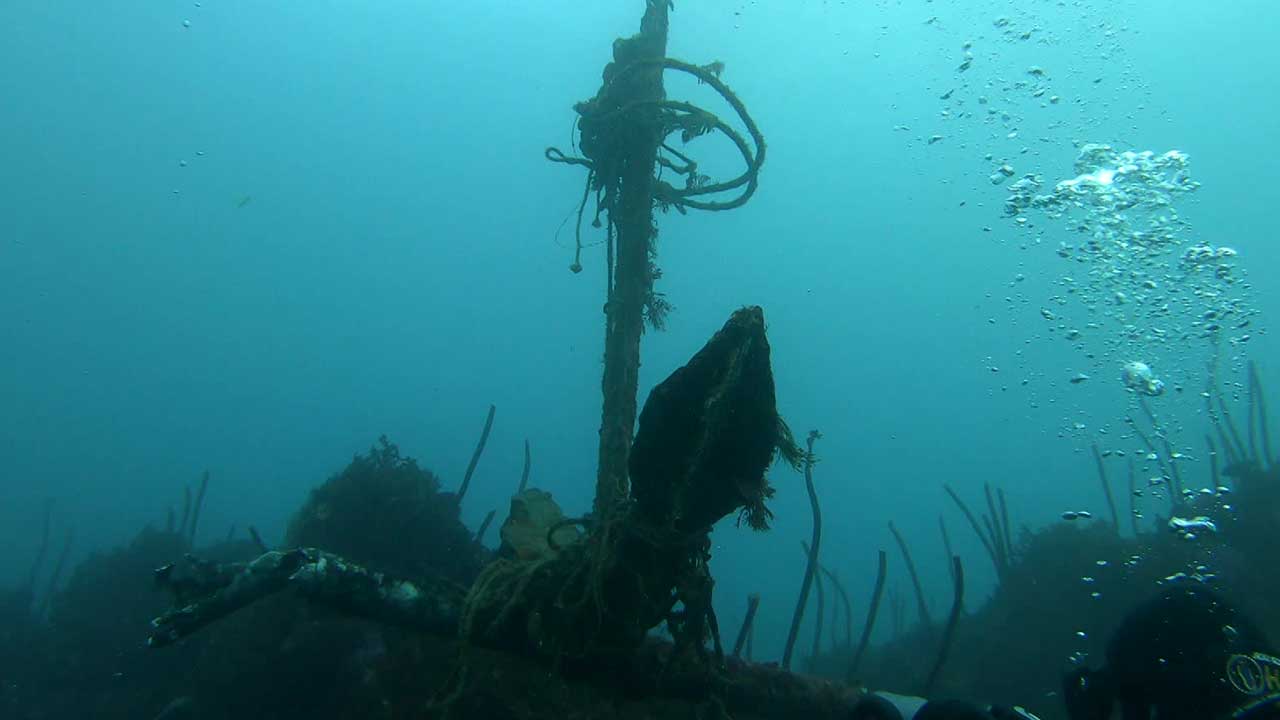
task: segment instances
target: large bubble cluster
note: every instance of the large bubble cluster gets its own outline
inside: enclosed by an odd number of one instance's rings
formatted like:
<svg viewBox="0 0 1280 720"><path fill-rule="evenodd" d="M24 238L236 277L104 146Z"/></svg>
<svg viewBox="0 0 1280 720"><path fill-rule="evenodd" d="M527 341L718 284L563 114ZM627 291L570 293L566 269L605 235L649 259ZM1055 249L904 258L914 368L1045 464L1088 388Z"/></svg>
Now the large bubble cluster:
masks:
<svg viewBox="0 0 1280 720"><path fill-rule="evenodd" d="M1232 247L1192 239L1190 224L1178 213L1177 201L1201 187L1191 176L1188 156L1183 152L1119 151L1103 143L1083 145L1074 167L1074 176L1047 186L1040 174L1029 174L1009 184L1003 213L1019 226L1033 232L1036 212L1061 225L1077 238L1060 242L1056 254L1071 265L1055 284L1062 291L1048 300L1053 309L1043 313L1061 325L1064 336L1072 340L1088 334L1100 336L1090 350L1117 361L1120 368L1145 367L1145 373L1122 372L1122 378L1127 388L1148 396L1160 394L1164 386L1146 378L1155 359L1200 338L1239 345L1249 339L1248 328L1255 311L1248 305L1248 284ZM1200 368L1184 368L1188 376Z"/></svg>

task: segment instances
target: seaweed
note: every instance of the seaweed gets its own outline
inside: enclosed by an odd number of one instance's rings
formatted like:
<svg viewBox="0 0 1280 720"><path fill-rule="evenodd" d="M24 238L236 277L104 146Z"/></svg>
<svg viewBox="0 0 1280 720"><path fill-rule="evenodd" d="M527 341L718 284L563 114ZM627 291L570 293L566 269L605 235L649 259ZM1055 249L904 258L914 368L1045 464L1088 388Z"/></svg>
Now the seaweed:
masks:
<svg viewBox="0 0 1280 720"><path fill-rule="evenodd" d="M347 467L310 492L308 498L289 523L285 543L287 547L313 547L337 554L351 561L408 579L437 575L465 583L475 579L485 558L475 542L475 535L460 522L457 496L442 491L439 478L412 458L403 456L397 446L384 436L367 453L355 455Z"/></svg>

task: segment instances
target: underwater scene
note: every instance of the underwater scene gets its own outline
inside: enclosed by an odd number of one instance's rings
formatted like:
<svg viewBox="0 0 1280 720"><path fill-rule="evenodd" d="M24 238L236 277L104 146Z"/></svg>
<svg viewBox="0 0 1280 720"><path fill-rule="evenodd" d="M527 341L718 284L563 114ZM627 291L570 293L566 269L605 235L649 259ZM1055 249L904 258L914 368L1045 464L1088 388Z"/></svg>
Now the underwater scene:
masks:
<svg viewBox="0 0 1280 720"><path fill-rule="evenodd" d="M1280 357L1277 223L1280 5L1259 0L598 0L74 2L9 0L0 18L0 720L429 720L1280 720Z"/></svg>

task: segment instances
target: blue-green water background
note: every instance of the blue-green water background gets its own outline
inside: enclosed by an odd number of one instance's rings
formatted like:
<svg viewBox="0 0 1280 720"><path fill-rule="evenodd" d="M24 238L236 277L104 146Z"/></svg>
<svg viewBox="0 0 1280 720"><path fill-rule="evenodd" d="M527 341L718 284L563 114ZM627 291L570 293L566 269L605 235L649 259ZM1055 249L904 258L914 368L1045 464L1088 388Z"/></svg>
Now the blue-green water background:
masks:
<svg viewBox="0 0 1280 720"><path fill-rule="evenodd" d="M254 523L274 542L307 491L384 433L456 486L491 401L498 419L463 512L469 526L505 501L519 476L524 438L533 443L533 484L552 491L572 514L589 507L598 427L603 247L588 248L582 275L569 274L571 230L556 231L581 194L582 173L543 160L545 145L569 146L574 102L594 95L614 37L634 32L642 2L242 2L84 3L12 0L0 6L0 548L0 577L17 582L36 550L42 502L55 498L56 532L75 527L78 555L124 542L145 522L159 523L206 467L213 478L202 526L206 540ZM1087 366L1063 341L1041 334L1037 309L1060 271L1053 226L1040 246L999 216L1004 190L987 182L995 158L1053 180L1070 176L1078 140L1189 153L1202 190L1181 209L1201 239L1239 248L1264 325L1279 312L1274 211L1280 170L1272 159L1280 109L1275 39L1280 7L1268 2L735 2L680 0L673 15L670 54L699 64L717 59L770 141L759 194L741 211L660 218L661 289L677 307L668 331L644 337L642 393L687 359L738 305L762 304L769 322L781 409L798 434L821 429L817 478L825 511L824 555L862 605L890 519L913 541L928 591L941 603L949 592L935 520L944 511L980 593L991 581L980 548L945 501L943 481L976 500L985 481L1006 487L1015 524L1044 525L1066 508L1101 508L1084 433L1064 431L1073 423L1116 423L1127 401L1108 366L1097 383L1069 386L1064 379ZM735 628L747 592L764 594L756 657L777 655L794 600L810 519L800 476L778 469L775 531L757 536L726 523L714 536L721 624ZM950 89L1017 109L1019 137L976 116L943 120L941 94ZM1001 89L1034 64L1046 69L1059 106ZM1249 351L1276 385L1280 340L1256 331ZM699 140L710 170L736 171L725 144ZM1005 41L992 22L1003 15L1038 31L1026 42ZM674 79L669 93L714 104L704 87ZM1159 361L1197 373L1203 359L1166 353ZM963 41L974 41L975 66L959 75Z"/></svg>

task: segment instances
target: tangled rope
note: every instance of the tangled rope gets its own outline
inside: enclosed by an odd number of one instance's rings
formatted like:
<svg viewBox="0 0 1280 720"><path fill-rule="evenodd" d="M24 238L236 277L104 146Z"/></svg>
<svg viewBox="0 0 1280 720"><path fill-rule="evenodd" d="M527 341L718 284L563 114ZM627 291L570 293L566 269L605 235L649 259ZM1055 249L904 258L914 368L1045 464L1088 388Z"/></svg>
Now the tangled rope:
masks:
<svg viewBox="0 0 1280 720"><path fill-rule="evenodd" d="M607 80L595 98L578 104L581 157L567 155L558 148L548 147L544 154L549 161L586 167L588 172L575 227L575 256L570 268L575 273L581 271L581 225L587 202L594 191L596 198L596 211L592 226L601 227L600 214L613 208L621 172L617 148L625 142L620 136L621 119L634 117L635 113L651 113L651 119L658 124L661 138L658 166L684 178L683 187L678 187L658 177L654 180L653 199L656 208L666 211L673 208L683 214L689 209L712 211L730 210L744 205L757 190L759 171L765 159L766 147L764 137L739 98L718 76L724 66L718 62L700 66L669 58L657 60L638 60L616 71ZM746 129L749 139L716 115L690 102L669 100L611 103L611 91L621 79L637 71L656 68L687 73L713 89L730 105ZM745 168L737 177L717 183L699 171L698 162L671 146L665 139L677 131L684 143L713 132L723 133L734 145L743 159ZM614 229L611 221L606 231L611 272ZM713 200L705 197L737 190L741 192L727 200Z"/></svg>

